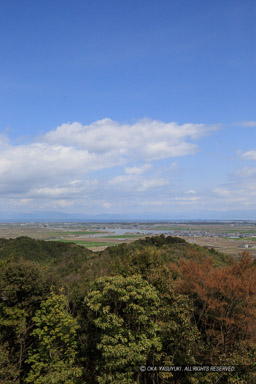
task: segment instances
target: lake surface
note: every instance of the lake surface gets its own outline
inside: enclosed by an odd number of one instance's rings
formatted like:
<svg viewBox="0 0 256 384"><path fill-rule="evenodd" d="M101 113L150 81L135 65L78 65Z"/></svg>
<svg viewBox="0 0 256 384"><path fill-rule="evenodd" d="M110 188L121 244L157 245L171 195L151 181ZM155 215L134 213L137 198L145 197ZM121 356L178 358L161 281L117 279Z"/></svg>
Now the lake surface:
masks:
<svg viewBox="0 0 256 384"><path fill-rule="evenodd" d="M82 237L104 237L116 235L119 236L128 234L132 234L137 235L135 234L142 235L154 235L158 234L158 235L162 234L169 235L173 234L176 231L171 230L167 231L163 230L147 230L134 228L134 229L113 228L107 228L101 229L109 233L100 234L84 235L79 236Z"/></svg>

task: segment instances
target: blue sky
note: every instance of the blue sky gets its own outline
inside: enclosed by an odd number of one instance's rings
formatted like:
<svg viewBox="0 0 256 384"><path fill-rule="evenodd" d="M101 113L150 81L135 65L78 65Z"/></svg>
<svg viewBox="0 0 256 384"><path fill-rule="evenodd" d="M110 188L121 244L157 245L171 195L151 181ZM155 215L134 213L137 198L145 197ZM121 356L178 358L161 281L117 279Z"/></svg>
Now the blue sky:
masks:
<svg viewBox="0 0 256 384"><path fill-rule="evenodd" d="M256 5L254 0L174 0L108 1L90 0L23 1L11 0L1 4L0 22L0 208L3 217L10 213L54 211L88 215L109 214L177 218L256 218L256 116L255 111L256 89L256 28L255 23Z"/></svg>

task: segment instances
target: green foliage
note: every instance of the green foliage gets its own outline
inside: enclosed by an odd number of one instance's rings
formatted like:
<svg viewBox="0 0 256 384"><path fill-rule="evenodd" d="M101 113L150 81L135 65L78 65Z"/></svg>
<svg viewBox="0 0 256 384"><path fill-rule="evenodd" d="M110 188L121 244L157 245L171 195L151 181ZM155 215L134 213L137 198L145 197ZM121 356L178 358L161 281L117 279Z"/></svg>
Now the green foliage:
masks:
<svg viewBox="0 0 256 384"><path fill-rule="evenodd" d="M0 260L5 260L11 257L15 260L21 259L37 262L41 264L54 264L62 262L64 258L66 262L71 258L77 263L83 261L83 263L92 252L74 244L58 241L50 241L38 240L32 239L28 237L23 236L15 239L0 239Z"/></svg>
<svg viewBox="0 0 256 384"><path fill-rule="evenodd" d="M227 365L239 367L235 372L224 373L222 374L223 378L223 382L227 381L228 383L233 384L255 384L256 380L255 362L256 360L256 345L251 344L249 347L244 345L241 342L240 345L238 343L231 354L223 354L219 356L220 364L223 365Z"/></svg>
<svg viewBox="0 0 256 384"><path fill-rule="evenodd" d="M183 239L176 237L159 235L142 240L141 239L129 244L121 244L118 246L110 247L99 253L99 255L101 262L110 273L120 273L126 276L130 274L139 273L144 276L151 270L155 268L159 268L160 265L165 265L169 262L176 262L180 259L192 259L199 262L206 258L213 260L215 266L225 265L231 262L231 258L213 250L193 244L186 243Z"/></svg>
<svg viewBox="0 0 256 384"><path fill-rule="evenodd" d="M136 274L140 274L145 278L151 271L163 264L163 259L160 250L154 247L150 246L146 246L142 249L136 249L134 252L127 254L125 258L121 254L113 259L110 263L110 267L112 272L116 274L122 274L123 276L127 276Z"/></svg>
<svg viewBox="0 0 256 384"><path fill-rule="evenodd" d="M159 334L162 346L161 364L166 366L173 365L194 365L199 363L202 349L202 344L200 339L200 335L192 320L192 312L186 296L181 295L176 292L171 277L171 273L168 268L163 267L155 270L148 278L150 282L157 290L160 303L158 315L157 319L158 323ZM162 373L158 376L164 380L172 380L176 383L177 375L174 371L174 373ZM184 383L190 383L190 377L186 376ZM183 383L181 377L178 382ZM193 379L194 374L191 375Z"/></svg>
<svg viewBox="0 0 256 384"><path fill-rule="evenodd" d="M97 382L101 384L115 384L119 383L130 384L135 383L138 375L138 369L139 365L148 363L152 357L152 352L156 357L161 348L160 338L157 336L158 328L156 321L160 302L156 290L138 275L130 277L124 277L120 276L101 278L95 282L85 302L88 308L88 317L94 331L95 342L98 355L96 364Z"/></svg>
<svg viewBox="0 0 256 384"><path fill-rule="evenodd" d="M165 236L162 234L158 236L148 237L147 236L145 240L139 240L140 243L144 245L146 244L151 245L153 245L157 247L161 247L164 245L187 244L185 243L187 242L183 239L178 237L169 236Z"/></svg>
<svg viewBox="0 0 256 384"><path fill-rule="evenodd" d="M12 362L12 358L11 358L7 343L0 345L0 383L7 384L19 384L20 382L19 378L20 376L20 372L18 367L18 363Z"/></svg>
<svg viewBox="0 0 256 384"><path fill-rule="evenodd" d="M32 326L32 318L36 310L40 307L40 303L49 290L49 281L45 276L43 270L36 264L29 262L20 261L18 262L2 262L0 270L0 343L5 346L5 356L8 354L9 366L15 366L14 371L18 372L23 376L26 371L26 367L25 360L27 356L27 351L32 342L31 332Z"/></svg>
<svg viewBox="0 0 256 384"><path fill-rule="evenodd" d="M109 246L109 242L104 241L98 242L100 241L92 241L80 240L64 239L66 240L61 240L59 241L64 242L74 244L80 245L84 247L96 247L105 246ZM117 243L111 243L114 244L119 244Z"/></svg>
<svg viewBox="0 0 256 384"><path fill-rule="evenodd" d="M33 318L35 326L32 335L36 338L37 342L36 348L30 349L27 363L31 365L31 368L25 382L36 384L73 384L77 382L77 378L81 376L81 369L76 366L76 359L77 349L76 334L78 326L76 320L72 318L67 309L67 304L65 296L62 293L56 294L52 292L50 296L46 301L42 302L41 307Z"/></svg>
<svg viewBox="0 0 256 384"><path fill-rule="evenodd" d="M14 261L2 262L0 269L0 290L1 294L0 303L10 307L17 306L20 308L25 308L29 313L33 312L34 308L39 306L43 294L49 291L49 285L54 283L46 277L46 270L42 269L38 264L27 261L20 260L18 261Z"/></svg>
<svg viewBox="0 0 256 384"><path fill-rule="evenodd" d="M238 261L211 249L190 244L179 238L168 236L157 236L108 248L101 252L92 252L74 244L34 240L24 237L6 240L0 238L0 383L7 384L33 383L38 384L139 384L167 383L184 384L242 384L255 382L255 374L242 371L231 373L188 373L186 377L173 372L160 373L150 376L139 372L139 365L198 365L213 362L223 365L248 365L254 363L256 357L255 348L255 263L247 256ZM65 292L55 293L58 286L65 286Z"/></svg>

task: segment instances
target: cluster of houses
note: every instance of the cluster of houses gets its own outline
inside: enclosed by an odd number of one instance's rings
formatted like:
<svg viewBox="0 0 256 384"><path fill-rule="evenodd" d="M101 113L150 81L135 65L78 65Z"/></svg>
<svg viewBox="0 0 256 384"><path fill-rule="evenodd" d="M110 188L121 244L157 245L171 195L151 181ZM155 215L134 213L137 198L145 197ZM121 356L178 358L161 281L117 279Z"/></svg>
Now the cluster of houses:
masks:
<svg viewBox="0 0 256 384"><path fill-rule="evenodd" d="M242 248L248 248L253 249L251 248L256 248L256 245L252 244L243 244L239 247Z"/></svg>

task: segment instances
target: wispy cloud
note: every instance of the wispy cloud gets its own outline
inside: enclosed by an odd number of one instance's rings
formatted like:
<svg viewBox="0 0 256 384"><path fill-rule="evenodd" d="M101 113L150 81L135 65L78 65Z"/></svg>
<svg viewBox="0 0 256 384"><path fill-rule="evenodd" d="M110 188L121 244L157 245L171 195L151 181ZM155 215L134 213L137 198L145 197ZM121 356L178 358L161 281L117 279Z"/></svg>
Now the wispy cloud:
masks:
<svg viewBox="0 0 256 384"><path fill-rule="evenodd" d="M222 207L225 209L236 209L240 208L241 209L245 208L249 206L256 208L256 167L243 167L233 172L230 176L230 182L224 185L213 190L213 194L209 194L209 200L217 207Z"/></svg>
<svg viewBox="0 0 256 384"><path fill-rule="evenodd" d="M170 182L166 179L162 178L146 178L136 174L129 174L127 175L121 175L117 176L110 180L109 181L109 185L113 186L124 191L129 191L129 190L133 191L135 190L139 192L143 192L147 190L153 188L155 188L166 185Z"/></svg>
<svg viewBox="0 0 256 384"><path fill-rule="evenodd" d="M136 175L141 174L145 172L151 168L151 164L145 164L139 167L137 166L131 167L127 167L126 166L125 171L127 174L131 174Z"/></svg>
<svg viewBox="0 0 256 384"><path fill-rule="evenodd" d="M240 155L242 159L249 160L256 160L256 150L248 150L250 151L243 152L239 152Z"/></svg>
<svg viewBox="0 0 256 384"><path fill-rule="evenodd" d="M245 127L256 127L256 121L250 120L252 121L246 121L238 122L234 125Z"/></svg>

